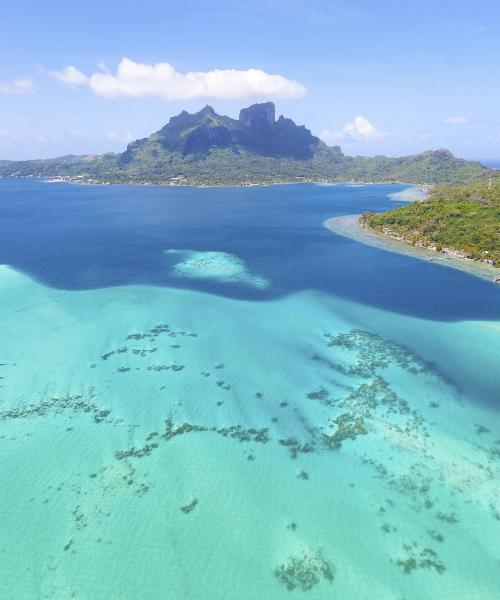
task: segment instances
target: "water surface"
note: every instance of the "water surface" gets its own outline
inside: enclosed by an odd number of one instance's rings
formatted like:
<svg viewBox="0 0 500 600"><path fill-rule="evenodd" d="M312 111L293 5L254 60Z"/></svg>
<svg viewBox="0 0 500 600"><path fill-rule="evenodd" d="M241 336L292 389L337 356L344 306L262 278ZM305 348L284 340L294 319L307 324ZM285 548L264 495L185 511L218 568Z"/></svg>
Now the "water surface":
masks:
<svg viewBox="0 0 500 600"><path fill-rule="evenodd" d="M0 587L4 598L101 598L278 599L291 597L397 599L496 598L500 583L498 567L500 430L499 426L500 296L498 287L465 273L368 246L332 234L321 225L327 217L396 206L387 196L404 186L273 186L262 188L152 188L136 186L79 186L31 181L0 181L0 272L0 445L2 452Z"/></svg>

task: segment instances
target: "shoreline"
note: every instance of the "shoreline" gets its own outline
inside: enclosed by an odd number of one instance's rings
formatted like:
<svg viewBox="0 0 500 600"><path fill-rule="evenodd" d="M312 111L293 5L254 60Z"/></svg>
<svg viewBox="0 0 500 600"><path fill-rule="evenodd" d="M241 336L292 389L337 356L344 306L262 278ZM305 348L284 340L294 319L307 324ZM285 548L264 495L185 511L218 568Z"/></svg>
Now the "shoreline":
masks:
<svg viewBox="0 0 500 600"><path fill-rule="evenodd" d="M414 246L408 243L364 228L359 221L360 214L353 214L326 219L323 224L326 228L335 234L352 239L367 245L388 251L409 256L460 270L494 283L500 283L500 269L489 265L479 263L468 258L444 253L427 248Z"/></svg>
<svg viewBox="0 0 500 600"><path fill-rule="evenodd" d="M370 185L404 185L409 186L407 190L402 190L388 195L395 200L412 201L423 198L402 199L397 197L398 193L412 195L411 189L415 188L421 193L433 187L434 184L422 183L416 183L405 181L377 181L343 180L334 181L330 180L264 181L255 182L247 181L224 183L204 183L186 180L156 182L144 181L119 181L99 180L91 178L87 179L79 176L41 176L28 175L17 177L0 176L0 180L37 180L48 183L65 183L81 185L135 185L149 187L186 187L209 188L242 187L266 187L278 185L308 185L327 186L346 185L354 187L360 187Z"/></svg>
<svg viewBox="0 0 500 600"><path fill-rule="evenodd" d="M396 192L388 194L389 199L394 201L405 202L411 203L421 201L428 199L432 190L434 186L430 184L408 184L412 186L399 192Z"/></svg>

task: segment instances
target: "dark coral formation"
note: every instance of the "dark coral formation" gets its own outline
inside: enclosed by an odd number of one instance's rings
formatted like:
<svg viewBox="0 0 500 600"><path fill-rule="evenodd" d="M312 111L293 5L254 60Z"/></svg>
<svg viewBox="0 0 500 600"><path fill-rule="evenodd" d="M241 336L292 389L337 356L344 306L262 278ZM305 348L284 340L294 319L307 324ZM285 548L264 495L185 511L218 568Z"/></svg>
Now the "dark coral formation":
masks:
<svg viewBox="0 0 500 600"><path fill-rule="evenodd" d="M104 409L93 402L94 395L92 393L87 397L79 394L75 395L67 395L60 397L55 396L35 404L30 404L0 411L0 421L5 421L11 419L25 419L60 414L65 411L89 413L97 424L107 420L111 413L109 409Z"/></svg>
<svg viewBox="0 0 500 600"><path fill-rule="evenodd" d="M198 499L195 498L188 504L181 507L181 511L186 514L188 514L194 510L198 503Z"/></svg>
<svg viewBox="0 0 500 600"><path fill-rule="evenodd" d="M225 437L229 437L240 442L256 442L266 444L269 440L269 428L263 428L259 429L251 428L245 429L240 425L235 426L216 429L216 433Z"/></svg>
<svg viewBox="0 0 500 600"><path fill-rule="evenodd" d="M443 564L438 555L432 548L425 548L420 551L415 543L412 545L404 545L403 547L407 554L408 555L404 558L396 560L396 564L400 567L403 573L410 574L415 570L422 569L432 570L439 574L443 574L446 570L446 566Z"/></svg>
<svg viewBox="0 0 500 600"><path fill-rule="evenodd" d="M185 365L171 364L160 364L158 365L152 365L148 366L147 370L152 371L160 372L161 371L171 370L175 372L183 370L185 367Z"/></svg>
<svg viewBox="0 0 500 600"><path fill-rule="evenodd" d="M342 443L347 439L355 440L360 435L366 435L368 432L363 418L349 413L344 413L331 421L337 427L333 434L328 434L324 433L321 438L325 445L331 448L337 449L341 447Z"/></svg>
<svg viewBox="0 0 500 600"><path fill-rule="evenodd" d="M175 425L172 419L170 418L165 420L165 430L160 437L157 431L150 433L146 438L146 443L140 447L133 447L123 450L115 451L114 455L118 460L129 459L138 459L148 456L159 447L159 443L151 441L159 436L160 440L169 441L179 436L194 433L201 433L206 432L219 435L226 438L230 438L242 443L247 442L253 442L265 444L270 440L268 428L257 429L253 428L244 429L241 425L220 428L195 425L185 422L180 425Z"/></svg>
<svg viewBox="0 0 500 600"><path fill-rule="evenodd" d="M328 341L327 347L341 349L356 354L356 366L345 367L338 365L339 369L348 374L369 378L374 376L377 369L385 368L394 363L408 372L418 374L429 370L429 365L416 357L407 349L370 332L358 329L354 329L348 332L335 335L324 333L325 337Z"/></svg>
<svg viewBox="0 0 500 600"><path fill-rule="evenodd" d="M277 567L274 572L276 578L291 591L297 589L304 591L309 591L321 582L322 580L330 583L334 582L335 570L332 564L325 556L321 550L314 552L305 552L299 557L290 557L287 563L282 564Z"/></svg>
<svg viewBox="0 0 500 600"><path fill-rule="evenodd" d="M300 453L306 454L311 453L315 451L315 441L313 440L309 442L302 442L293 437L278 440L279 444L289 449L290 457L295 460Z"/></svg>

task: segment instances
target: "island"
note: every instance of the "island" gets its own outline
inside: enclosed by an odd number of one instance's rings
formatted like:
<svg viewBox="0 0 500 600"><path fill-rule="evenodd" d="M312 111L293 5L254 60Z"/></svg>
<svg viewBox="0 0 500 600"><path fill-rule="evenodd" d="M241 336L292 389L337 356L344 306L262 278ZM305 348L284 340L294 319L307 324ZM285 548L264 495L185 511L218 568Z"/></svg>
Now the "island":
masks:
<svg viewBox="0 0 500 600"><path fill-rule="evenodd" d="M478 162L459 159L446 149L434 150L399 158L381 156L369 157L345 155L339 146L328 146L306 128L283 116L276 118L275 105L271 102L263 102L241 109L238 120L217 114L210 105L193 114L183 111L151 136L130 143L124 152L81 156L70 155L52 159L18 161L0 160L0 177L9 178L37 177L60 181L88 183L121 183L167 185L263 185L275 183L297 183L310 182L395 183L404 182L423 184L464 182L485 178L491 172Z"/></svg>

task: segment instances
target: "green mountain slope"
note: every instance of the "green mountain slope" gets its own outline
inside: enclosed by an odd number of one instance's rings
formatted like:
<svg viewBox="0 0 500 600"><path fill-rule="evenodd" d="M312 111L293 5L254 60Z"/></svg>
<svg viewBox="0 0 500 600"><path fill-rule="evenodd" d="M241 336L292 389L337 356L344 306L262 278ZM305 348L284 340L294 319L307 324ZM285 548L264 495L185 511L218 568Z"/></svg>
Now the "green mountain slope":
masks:
<svg viewBox="0 0 500 600"><path fill-rule="evenodd" d="M428 200L397 208L384 213L364 213L361 218L364 225L380 233L417 245L464 256L500 267L500 178L459 185L441 185L436 187Z"/></svg>
<svg viewBox="0 0 500 600"><path fill-rule="evenodd" d="M209 105L193 115L184 111L170 119L169 123L149 137L132 142L122 154L70 156L46 160L22 161L0 161L0 177L56 177L95 182L185 183L202 184L228 184L315 181L400 181L420 183L453 182L466 181L483 177L487 170L478 163L458 159L445 149L401 158L375 157L349 157L344 155L339 146L329 147L307 129L282 116L276 119L274 103L266 102L242 109L238 120L217 114Z"/></svg>

